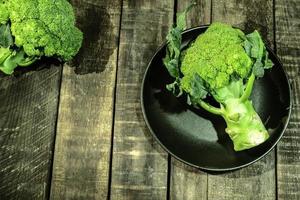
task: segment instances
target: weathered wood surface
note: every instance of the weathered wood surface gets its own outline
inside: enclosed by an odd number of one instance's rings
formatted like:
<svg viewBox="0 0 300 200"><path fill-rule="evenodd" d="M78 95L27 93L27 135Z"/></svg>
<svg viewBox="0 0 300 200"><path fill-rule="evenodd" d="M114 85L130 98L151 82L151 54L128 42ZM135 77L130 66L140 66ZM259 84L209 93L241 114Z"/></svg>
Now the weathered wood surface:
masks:
<svg viewBox="0 0 300 200"><path fill-rule="evenodd" d="M49 184L49 178L55 132L56 115L58 103L60 77L61 67L52 65L51 68L45 68L39 71L34 71L21 74L16 77L12 76L8 76L0 78L0 160L0 200L13 199L47 199Z"/></svg>
<svg viewBox="0 0 300 200"><path fill-rule="evenodd" d="M167 194L167 180L168 166L167 153L163 151L150 135L142 116L140 104L140 90L142 78L147 65L158 46L162 43L172 23L173 17L173 7L174 5L172 0L163 1L157 0L142 0L136 1L128 0L124 0L123 5L120 38L120 46L118 67L115 118L112 171L111 194L111 199L115 200L124 199L165 199Z"/></svg>
<svg viewBox="0 0 300 200"><path fill-rule="evenodd" d="M59 110L52 181L51 192L51 199L105 199L108 193L109 168L110 158L114 95L114 91L117 60L117 46L121 8L121 1L87 0L78 1L71 1L75 9L80 29L84 32L84 39L83 46L77 57L71 66L65 65L63 71Z"/></svg>
<svg viewBox="0 0 300 200"><path fill-rule="evenodd" d="M171 174L170 187L170 199L175 200L183 200L181 199L196 200L207 199L207 179L208 177L206 172L203 172L180 162L173 158L172 158L170 174ZM195 1L197 5L192 9L190 13L188 13L186 22L187 24L187 28L193 27L201 25L209 24L211 19L211 0L198 0ZM189 5L191 1L189 0L179 0L177 6L177 11L181 11L185 9Z"/></svg>
<svg viewBox="0 0 300 200"><path fill-rule="evenodd" d="M84 46L74 61L65 65L62 73L60 65L32 72L20 73L15 77L0 77L0 199L48 199L51 184L51 199L131 199L135 200L154 199L189 199L234 199L300 199L300 155L299 135L300 125L300 67L300 0L211 0L197 0L197 7L188 15L187 26L191 27L216 21L226 22L247 30L258 29L273 47L277 47L277 53L282 60L291 82L293 93L293 109L290 123L284 136L278 145L276 157L274 151L260 161L243 169L223 174L208 174L188 166L168 156L150 135L142 117L139 98L141 81L146 67L157 47L161 44L173 22L174 10L182 10L191 2L187 0L168 1L150 0L70 0L75 8L78 24L85 34ZM55 144L54 165L51 173L51 164L54 140ZM60 91L61 74L63 75Z"/></svg>
<svg viewBox="0 0 300 200"><path fill-rule="evenodd" d="M208 199L216 199L220 200L225 199L259 199L264 200L276 198L276 188L275 165L275 151L273 151L261 160L247 167L240 170L219 175L208 175ZM212 16L212 21L217 21L226 22L241 28L247 31L252 31L255 29L259 30L265 40L266 39L271 43L273 43L273 4L272 0L251 0L253 1L243 0L239 1L233 0L223 0L219 1L213 1Z"/></svg>
<svg viewBox="0 0 300 200"><path fill-rule="evenodd" d="M174 159L172 159L171 165L171 169L170 173L171 173L170 195L170 199L173 200L183 200L181 199L197 200L208 199L207 196L207 180L208 176L206 172L201 171L189 166Z"/></svg>
<svg viewBox="0 0 300 200"><path fill-rule="evenodd" d="M280 57L290 80L292 88L292 99L293 103L292 112L289 125L282 139L278 145L277 157L278 181L278 199L300 199L300 121L300 1L292 0L276 0L275 12L276 32L276 39L277 53Z"/></svg>

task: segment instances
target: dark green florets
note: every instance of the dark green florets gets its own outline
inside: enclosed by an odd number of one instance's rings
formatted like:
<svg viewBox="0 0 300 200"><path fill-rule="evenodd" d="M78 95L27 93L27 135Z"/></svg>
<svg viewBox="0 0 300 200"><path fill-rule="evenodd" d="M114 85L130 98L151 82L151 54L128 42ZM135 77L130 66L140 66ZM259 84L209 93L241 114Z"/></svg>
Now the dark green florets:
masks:
<svg viewBox="0 0 300 200"><path fill-rule="evenodd" d="M75 25L75 18L72 6L67 0L0 0L0 70L6 74L12 74L17 66L25 67L30 65L44 56L57 58L63 61L67 61L77 54L82 44L83 34Z"/></svg>
<svg viewBox="0 0 300 200"><path fill-rule="evenodd" d="M10 13L11 27L12 34L15 38L15 44L19 47L23 47L25 52L29 56L48 56L46 57L56 56L62 58L62 60L70 60L78 51L81 45L82 37L81 31L75 27L75 19L72 6L68 1L64 0L8 0L6 4Z"/></svg>

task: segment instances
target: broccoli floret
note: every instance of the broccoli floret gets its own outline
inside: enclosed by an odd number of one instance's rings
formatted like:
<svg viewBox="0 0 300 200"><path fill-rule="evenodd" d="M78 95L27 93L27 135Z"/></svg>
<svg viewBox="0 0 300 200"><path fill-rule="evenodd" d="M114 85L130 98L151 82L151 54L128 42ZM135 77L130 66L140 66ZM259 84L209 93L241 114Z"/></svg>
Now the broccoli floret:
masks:
<svg viewBox="0 0 300 200"><path fill-rule="evenodd" d="M13 73L14 68L18 66L27 66L44 56L49 57L53 56L61 60L66 61L70 60L79 50L81 46L83 37L82 33L75 25L75 18L72 6L67 0L1 0L3 1L0 7L0 23L2 23L2 29L6 29L6 32L0 30L0 48L10 48L11 54L4 62L0 63L0 69L7 74ZM8 37L12 37L13 41L9 44L1 42L1 38L5 38Z"/></svg>
<svg viewBox="0 0 300 200"><path fill-rule="evenodd" d="M250 97L255 79L263 76L264 70L273 66L272 62L268 59L268 54L259 33L256 31L250 34L246 35L241 31L226 24L220 23L212 23L206 31L206 32L200 35L189 45L187 49L180 52L177 68L179 77L175 77L175 82L167 86L168 89L178 96L185 92L188 103L196 107L200 106L209 112L222 116L226 122L227 126L225 130L233 141L234 149L238 151L251 148L260 144L269 138L269 135L259 116L254 109ZM221 106L215 107L204 101L207 95L212 96ZM175 59L168 52L172 52L171 47L168 43L168 48L165 60L170 60ZM164 63L169 72L174 70ZM177 43L182 44L180 39ZM181 91L179 94L175 91Z"/></svg>
<svg viewBox="0 0 300 200"><path fill-rule="evenodd" d="M5 0L1 0L3 1L0 0L0 26L1 24L5 24L8 20L9 16L9 12L8 12L5 2Z"/></svg>

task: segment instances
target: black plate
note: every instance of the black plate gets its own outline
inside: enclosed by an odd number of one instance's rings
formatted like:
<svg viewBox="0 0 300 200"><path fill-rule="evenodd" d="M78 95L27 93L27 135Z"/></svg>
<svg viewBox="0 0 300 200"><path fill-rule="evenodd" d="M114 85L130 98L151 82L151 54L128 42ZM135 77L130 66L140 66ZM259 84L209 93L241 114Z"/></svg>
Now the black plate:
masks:
<svg viewBox="0 0 300 200"><path fill-rule="evenodd" d="M224 120L220 117L199 109L195 109L187 105L185 99L174 97L170 92L165 89L165 85L172 82L172 80L162 63L162 59L165 55L165 43L156 53L152 59L146 71L142 85L142 91L141 96L142 108L145 120L152 134L163 147L166 151L179 160L190 165L204 170L215 171L224 171L237 169L248 165L260 159L273 149L282 136L289 120L291 109L291 92L288 80L281 63L278 58L271 49L267 47L271 59L275 65L272 69L267 72L263 78L256 81L251 98L255 108L268 130L270 137L266 142L252 149L236 152L233 149L233 145L229 137L224 130L226 126ZM183 45L187 44L207 29L207 25L186 30L183 34Z"/></svg>

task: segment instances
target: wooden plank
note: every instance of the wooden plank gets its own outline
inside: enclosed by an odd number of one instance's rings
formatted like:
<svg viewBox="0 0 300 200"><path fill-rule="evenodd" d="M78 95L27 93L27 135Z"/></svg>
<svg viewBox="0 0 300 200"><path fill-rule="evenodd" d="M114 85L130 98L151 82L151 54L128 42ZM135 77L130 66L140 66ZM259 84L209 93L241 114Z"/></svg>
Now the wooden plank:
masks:
<svg viewBox="0 0 300 200"><path fill-rule="evenodd" d="M53 145L55 133L55 125L57 114L59 87L61 76L61 66L55 66L53 65L38 71L31 71L24 74L20 73L18 76L0 77L0 145L0 199L47 199L49 184L49 170L51 165ZM38 66L47 65L40 61L33 69Z"/></svg>
<svg viewBox="0 0 300 200"><path fill-rule="evenodd" d="M140 0L138 1L124 0L123 5L120 41L120 49L118 67L117 93L116 100L115 120L113 154L112 170L111 199L141 199L145 200L150 199L166 199L168 166L167 155L150 135L142 117L140 105L140 93L141 81L146 67L156 49L163 41L172 23L174 5L172 0L163 1L157 0Z"/></svg>
<svg viewBox="0 0 300 200"><path fill-rule="evenodd" d="M170 199L173 200L179 200L183 199L194 200L198 200L207 199L207 179L208 177L206 172L203 172L187 165L174 159L172 159L171 168L171 172Z"/></svg>
<svg viewBox="0 0 300 200"><path fill-rule="evenodd" d="M189 166L182 163L173 158L172 159L171 166L170 195L170 199L175 200L187 199L190 200L196 200L207 199L207 173L201 171ZM210 23L211 15L211 0L197 0L196 2L197 4L190 12L187 16L187 28L193 27ZM180 11L184 10L190 3L190 0L182 0L178 1L177 10Z"/></svg>
<svg viewBox="0 0 300 200"><path fill-rule="evenodd" d="M192 2L195 2L196 4L191 11L187 14L186 21L187 28L195 27L197 26L209 24L211 20L211 0L196 0ZM177 11L182 11L188 6L189 6L192 1L188 0L179 0L177 4Z"/></svg>
<svg viewBox="0 0 300 200"><path fill-rule="evenodd" d="M281 141L278 145L277 157L278 191L278 199L300 199L300 157L299 155L300 149L300 78L299 74L300 60L300 18L299 14L300 8L300 2L295 0L277 0L275 9L276 35L277 53L280 57L288 74L292 88L292 99L293 103L292 112L289 125Z"/></svg>
<svg viewBox="0 0 300 200"><path fill-rule="evenodd" d="M228 173L217 175L208 175L208 199L216 199L220 200L225 199L276 199L275 168L275 152L274 150L261 160L243 169ZM239 27L248 31L253 31L254 29L258 29L262 35L264 39L268 39L272 44L273 40L273 10L272 8L273 4L272 0L250 0L252 1L244 0L239 1L233 0L222 0L220 1L213 1L212 16L212 21L217 21L226 22Z"/></svg>
<svg viewBox="0 0 300 200"><path fill-rule="evenodd" d="M108 184L111 142L113 110L115 80L117 59L117 46L121 8L120 1L92 0L73 0L71 2L75 8L79 26L84 31L84 39L83 46L74 63L64 66L61 91L55 152L51 191L51 199L105 199L108 192Z"/></svg>

